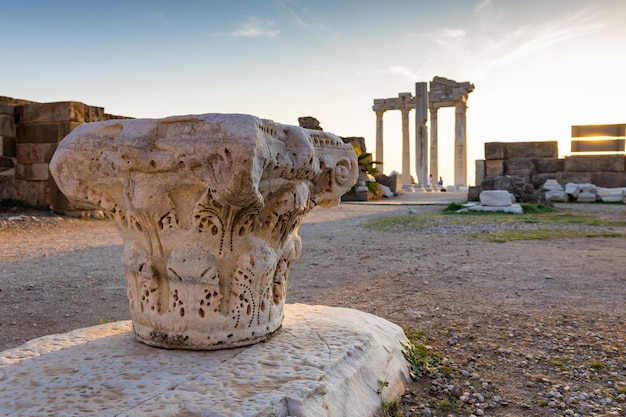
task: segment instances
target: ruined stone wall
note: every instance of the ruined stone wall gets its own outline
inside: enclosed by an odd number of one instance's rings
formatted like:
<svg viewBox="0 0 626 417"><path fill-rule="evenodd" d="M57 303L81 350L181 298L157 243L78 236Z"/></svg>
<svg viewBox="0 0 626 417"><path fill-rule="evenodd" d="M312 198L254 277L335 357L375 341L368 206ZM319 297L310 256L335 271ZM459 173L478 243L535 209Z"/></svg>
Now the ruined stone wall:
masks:
<svg viewBox="0 0 626 417"><path fill-rule="evenodd" d="M477 186L470 190L470 198L481 190L492 189L507 189L515 194L520 202L533 202L538 196L540 187L549 179L554 179L564 186L568 183L589 183L600 187L613 188L626 187L626 158L625 154L595 155L576 155L558 158L558 143L554 141L542 142L495 142L485 143L485 160L476 160L476 182Z"/></svg>
<svg viewBox="0 0 626 417"><path fill-rule="evenodd" d="M58 190L54 181L50 176L48 165L59 142L77 126L86 123L126 117L106 114L103 108L72 101L48 103L40 103L0 96L0 137L1 145L0 162L0 199L11 198L24 201L35 207L42 208L54 207L63 210L70 211L76 208L70 206L67 200Z"/></svg>

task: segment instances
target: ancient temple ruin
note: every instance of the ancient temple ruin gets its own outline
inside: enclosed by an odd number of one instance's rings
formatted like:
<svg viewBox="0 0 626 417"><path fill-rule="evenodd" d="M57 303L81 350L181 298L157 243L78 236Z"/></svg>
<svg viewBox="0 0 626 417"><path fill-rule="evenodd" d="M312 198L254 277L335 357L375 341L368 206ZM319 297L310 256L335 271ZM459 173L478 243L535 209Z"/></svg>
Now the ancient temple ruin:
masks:
<svg viewBox="0 0 626 417"><path fill-rule="evenodd" d="M415 170L419 186L425 185L429 174L436 178L438 177L438 122L437 113L440 107L455 107L454 184L458 186L467 186L467 148L466 115L468 94L474 91L474 85L468 82L458 82L442 77L435 76L431 82L429 92L425 81L416 83L414 97L409 93L400 93L397 98L375 99L372 109L376 112L376 157L378 161L384 162L383 141L383 116L385 111L392 110L400 110L402 114L402 171L401 175L403 187L411 188L409 122L409 113L411 109L415 109ZM426 125L428 120L427 109L430 113L430 144L428 140L428 133Z"/></svg>

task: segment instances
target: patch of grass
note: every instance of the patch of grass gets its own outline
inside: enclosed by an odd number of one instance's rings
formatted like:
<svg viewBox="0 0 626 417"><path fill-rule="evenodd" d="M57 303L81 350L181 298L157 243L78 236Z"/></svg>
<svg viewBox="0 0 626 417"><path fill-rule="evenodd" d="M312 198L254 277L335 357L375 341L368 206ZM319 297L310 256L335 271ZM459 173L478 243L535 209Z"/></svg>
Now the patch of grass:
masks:
<svg viewBox="0 0 626 417"><path fill-rule="evenodd" d="M606 368L607 366L604 362L596 360L590 363L590 367L594 369L599 370Z"/></svg>
<svg viewBox="0 0 626 417"><path fill-rule="evenodd" d="M596 232L573 230L565 230L544 229L540 230L512 230L494 233L489 235L489 242L502 243L511 241L524 240L538 240L555 239L578 238L605 237L609 237L614 238L619 237L621 238L626 237L626 234L615 232Z"/></svg>
<svg viewBox="0 0 626 417"><path fill-rule="evenodd" d="M439 412L447 412L451 411L453 407L454 401L452 400L448 397L444 397L444 398L436 400L433 399L429 400L429 404L431 408Z"/></svg>
<svg viewBox="0 0 626 417"><path fill-rule="evenodd" d="M406 345L402 344L403 349L402 352L404 357L409 364L409 374L413 380L417 380L426 375L432 377L436 374L440 367L442 359L442 355L436 352L431 348L425 345L410 343Z"/></svg>
<svg viewBox="0 0 626 417"><path fill-rule="evenodd" d="M383 400L381 403L383 413L383 417L402 417L402 408L401 404L398 400L389 402Z"/></svg>
<svg viewBox="0 0 626 417"><path fill-rule="evenodd" d="M571 359L565 355L564 357L552 359L548 361L548 363L549 365L561 368L565 367L566 363Z"/></svg>
<svg viewBox="0 0 626 417"><path fill-rule="evenodd" d="M541 203L537 204L532 204L522 203L521 206L524 214L535 214L552 213L558 211L556 208L547 206Z"/></svg>
<svg viewBox="0 0 626 417"><path fill-rule="evenodd" d="M32 206L28 203L24 201L11 198L0 199L0 208L11 208L15 207L20 208L31 208Z"/></svg>
<svg viewBox="0 0 626 417"><path fill-rule="evenodd" d="M426 339L427 335L427 334L426 330L422 329L417 329L410 327L404 329L404 332L408 340L412 343L417 343Z"/></svg>
<svg viewBox="0 0 626 417"><path fill-rule="evenodd" d="M464 208L464 207L462 204L453 202L454 203L450 203L445 209L444 207L443 213L447 214L451 214L455 213L460 210Z"/></svg>

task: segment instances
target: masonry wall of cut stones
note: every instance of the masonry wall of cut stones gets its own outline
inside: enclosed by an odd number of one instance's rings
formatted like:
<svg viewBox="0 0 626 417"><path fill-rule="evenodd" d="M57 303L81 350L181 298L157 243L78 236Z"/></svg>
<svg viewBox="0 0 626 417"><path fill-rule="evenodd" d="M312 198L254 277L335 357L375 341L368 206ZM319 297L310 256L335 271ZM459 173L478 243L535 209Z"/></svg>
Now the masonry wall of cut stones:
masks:
<svg viewBox="0 0 626 417"><path fill-rule="evenodd" d="M495 142L485 143L485 160L476 160L476 187L471 187L469 198L474 199L482 190L499 189L506 189L515 194L519 202L537 202L541 186L549 179L553 179L564 185L568 183L589 183L600 187L613 188L626 187L626 158L624 154L592 155L575 155L558 158L558 141L544 141L542 142Z"/></svg>
<svg viewBox="0 0 626 417"><path fill-rule="evenodd" d="M72 101L47 103L40 103L0 96L0 200L9 198L24 201L35 207L46 208L51 206L60 211L73 211L81 208L72 206L58 189L49 172L48 165L60 141L76 127L85 123L121 118L126 118L105 113L103 108Z"/></svg>

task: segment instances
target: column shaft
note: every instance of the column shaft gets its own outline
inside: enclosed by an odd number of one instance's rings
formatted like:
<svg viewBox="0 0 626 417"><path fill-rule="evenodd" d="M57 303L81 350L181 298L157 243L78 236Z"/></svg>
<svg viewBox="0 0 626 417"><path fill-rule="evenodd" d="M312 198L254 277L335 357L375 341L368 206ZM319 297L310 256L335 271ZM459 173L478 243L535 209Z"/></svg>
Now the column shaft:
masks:
<svg viewBox="0 0 626 417"><path fill-rule="evenodd" d="M403 186L411 186L410 163L410 149L409 126L409 109L401 109L402 117L402 174L401 174Z"/></svg>
<svg viewBox="0 0 626 417"><path fill-rule="evenodd" d="M454 184L458 186L463 186L467 185L467 156L466 133L466 105L463 101L459 101L455 106L455 155Z"/></svg>
<svg viewBox="0 0 626 417"><path fill-rule="evenodd" d="M430 111L430 173L433 177L433 182L437 181L439 176L438 173L438 108L431 108Z"/></svg>
<svg viewBox="0 0 626 417"><path fill-rule="evenodd" d="M383 152L384 154L383 139L383 117L384 111L376 111L376 148L375 152L376 152L374 160L380 162L382 165L384 162L384 157Z"/></svg>

